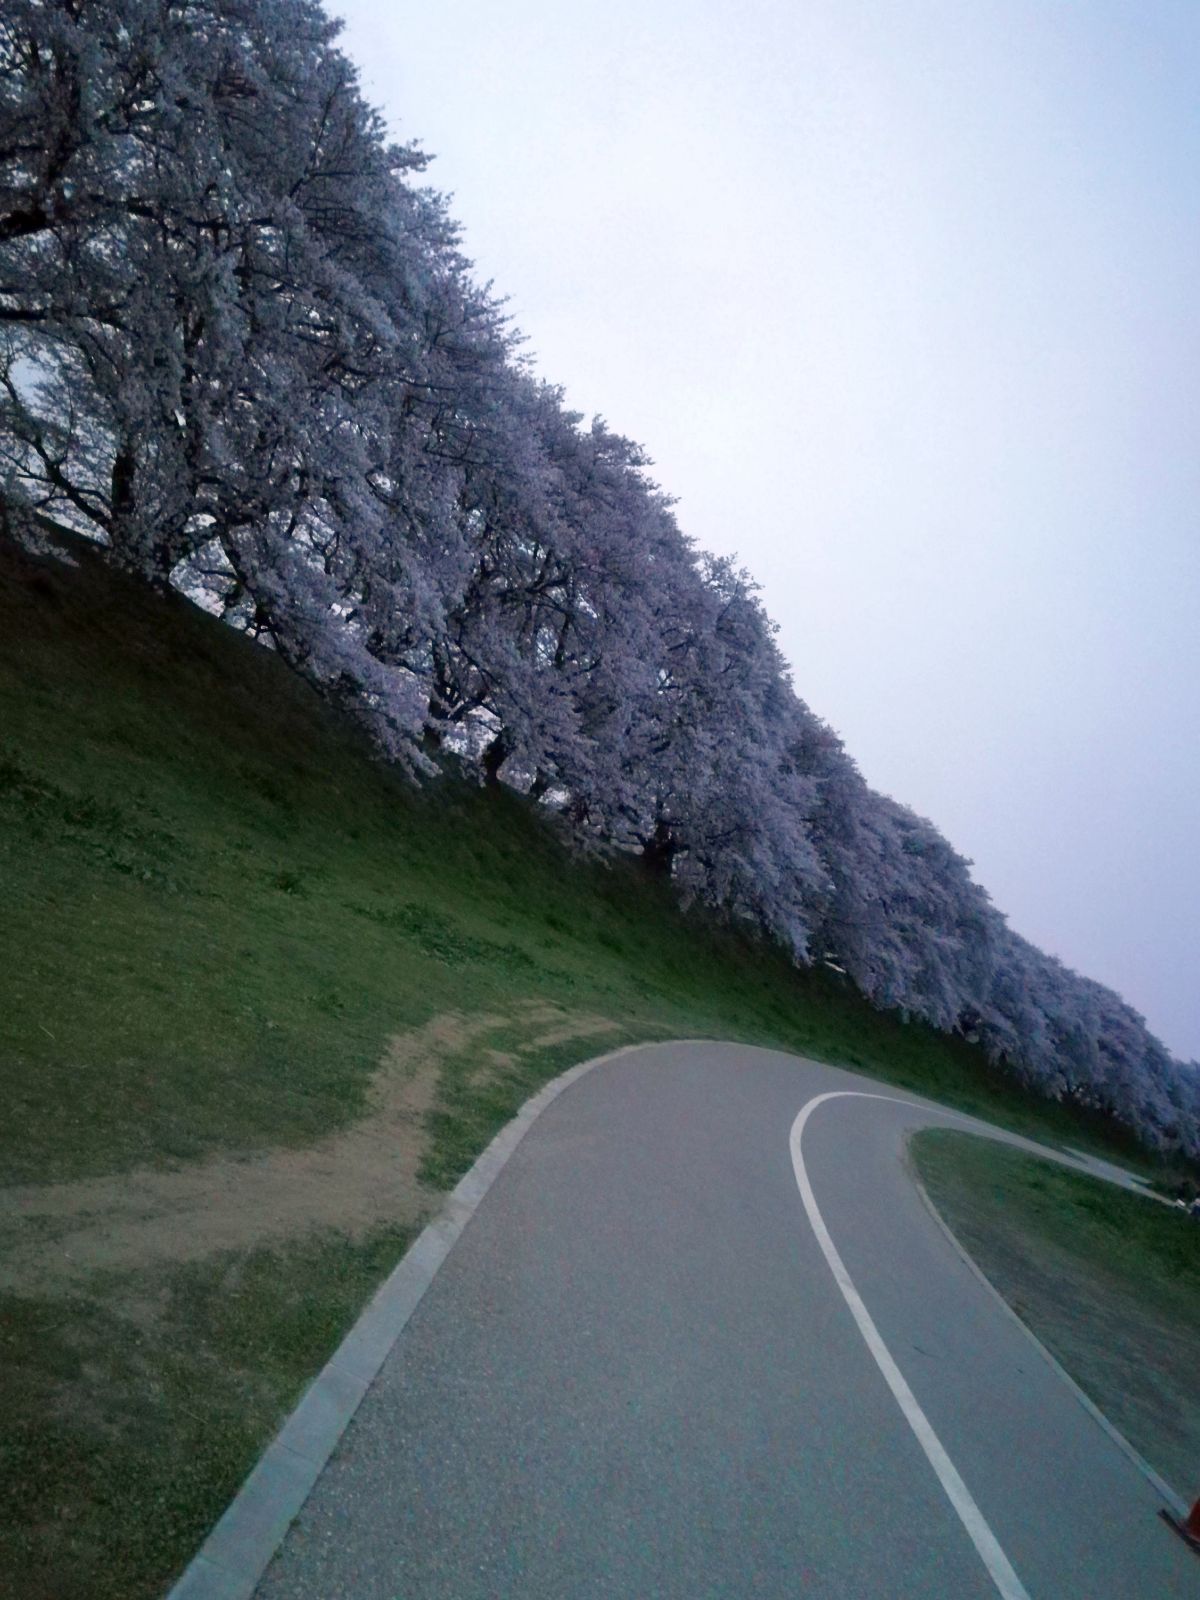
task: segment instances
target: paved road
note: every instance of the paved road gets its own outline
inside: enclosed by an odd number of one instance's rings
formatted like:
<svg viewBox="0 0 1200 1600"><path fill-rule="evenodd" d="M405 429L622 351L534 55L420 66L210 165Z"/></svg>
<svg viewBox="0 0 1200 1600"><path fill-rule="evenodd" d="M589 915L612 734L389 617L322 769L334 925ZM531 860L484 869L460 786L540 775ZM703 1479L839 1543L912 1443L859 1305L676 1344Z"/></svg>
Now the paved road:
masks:
<svg viewBox="0 0 1200 1600"><path fill-rule="evenodd" d="M733 1600L800 1596L833 1600L995 1600L999 1588L864 1340L803 1205L788 1139L798 1112L816 1094L880 1086L792 1057L734 1046L674 1044L625 1055L583 1077L545 1111L502 1172L426 1294L257 1592L261 1600ZM906 1132L940 1119L935 1109L843 1096L817 1106L803 1131L803 1162L831 1240L881 1339L1018 1585L1033 1600L1143 1600L1200 1595L1200 1563L1156 1517L1160 1499L966 1266L928 1213L902 1163Z"/></svg>

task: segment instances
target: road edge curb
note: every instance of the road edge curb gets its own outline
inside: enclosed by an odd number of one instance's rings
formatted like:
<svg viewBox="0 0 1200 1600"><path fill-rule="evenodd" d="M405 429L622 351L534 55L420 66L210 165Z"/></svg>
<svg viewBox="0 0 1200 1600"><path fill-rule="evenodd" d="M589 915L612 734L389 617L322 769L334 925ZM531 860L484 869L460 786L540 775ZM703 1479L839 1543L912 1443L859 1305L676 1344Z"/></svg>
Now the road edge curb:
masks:
<svg viewBox="0 0 1200 1600"><path fill-rule="evenodd" d="M386 1278L289 1416L166 1596L166 1600L251 1600L256 1588L379 1371L475 1211L534 1122L555 1099L593 1068L656 1044L713 1042L706 1040L645 1041L622 1046L571 1067L538 1090L493 1139L447 1197L437 1216L425 1227Z"/></svg>
<svg viewBox="0 0 1200 1600"><path fill-rule="evenodd" d="M964 1246L937 1208L919 1175L910 1148L912 1133L905 1138L904 1161L919 1196L933 1220L963 1263L1069 1390L1080 1405L1145 1478L1155 1490L1180 1517L1186 1516L1188 1508L1183 1499L1150 1464L1085 1392L998 1290Z"/></svg>

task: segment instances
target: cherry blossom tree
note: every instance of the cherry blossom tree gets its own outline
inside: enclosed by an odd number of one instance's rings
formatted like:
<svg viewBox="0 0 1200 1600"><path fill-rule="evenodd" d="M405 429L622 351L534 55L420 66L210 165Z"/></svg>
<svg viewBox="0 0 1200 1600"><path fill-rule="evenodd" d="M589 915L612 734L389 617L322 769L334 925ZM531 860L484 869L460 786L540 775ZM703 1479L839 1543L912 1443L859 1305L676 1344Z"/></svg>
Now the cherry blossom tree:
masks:
<svg viewBox="0 0 1200 1600"><path fill-rule="evenodd" d="M733 562L694 550L640 447L596 419L588 423L531 370L491 288L476 281L444 198L426 186L421 151L392 143L337 44L337 27L314 0L8 0L0 21L0 489L4 519L35 510L99 539L113 562L160 587L172 583L261 641L369 726L387 755L430 777L451 762L553 809L593 848L630 854L680 893L806 960L833 963L875 1004L970 1038L1034 1090L1111 1115L1149 1141L1200 1155L1200 1068L1174 1061L1120 997L1070 970L1014 933L937 828L868 785L838 738L797 695L752 579Z"/></svg>

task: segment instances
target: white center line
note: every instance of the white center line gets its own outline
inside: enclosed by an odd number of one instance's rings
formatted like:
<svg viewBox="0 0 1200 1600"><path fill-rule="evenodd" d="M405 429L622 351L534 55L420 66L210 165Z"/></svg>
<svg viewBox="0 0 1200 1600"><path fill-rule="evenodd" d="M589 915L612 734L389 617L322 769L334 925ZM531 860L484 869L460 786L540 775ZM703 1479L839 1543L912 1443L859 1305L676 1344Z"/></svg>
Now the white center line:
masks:
<svg viewBox="0 0 1200 1600"><path fill-rule="evenodd" d="M802 1133L812 1113L826 1101L844 1097L886 1100L908 1105L897 1097L850 1091L834 1091L817 1095L804 1106L793 1123L790 1134L790 1148L796 1180L812 1228L836 1282L871 1353L1001 1596L1006 1600L1030 1600L1027 1593L883 1341L832 1240L817 1203L802 1155Z"/></svg>

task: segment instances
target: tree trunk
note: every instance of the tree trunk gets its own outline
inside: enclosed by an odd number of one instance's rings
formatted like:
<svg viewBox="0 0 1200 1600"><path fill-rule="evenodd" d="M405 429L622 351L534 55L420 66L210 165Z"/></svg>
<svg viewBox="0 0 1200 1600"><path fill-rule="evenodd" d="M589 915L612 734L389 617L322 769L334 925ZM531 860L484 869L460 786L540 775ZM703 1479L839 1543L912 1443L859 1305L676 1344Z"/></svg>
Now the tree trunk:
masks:
<svg viewBox="0 0 1200 1600"><path fill-rule="evenodd" d="M678 852L679 846L669 824L664 821L659 821L652 836L644 842L641 858L644 868L654 877L667 879L671 876L674 858Z"/></svg>
<svg viewBox="0 0 1200 1600"><path fill-rule="evenodd" d="M110 476L110 516L107 528L110 562L121 570L139 577L158 590L166 590L169 586L170 575L179 558L174 541L166 534L156 538L148 538L137 508L137 457L135 447L126 441L115 453Z"/></svg>
<svg viewBox="0 0 1200 1600"><path fill-rule="evenodd" d="M500 781L499 775L501 767L511 753L511 748L502 729L490 742L485 749L482 756L482 767L486 785L495 787Z"/></svg>

